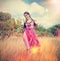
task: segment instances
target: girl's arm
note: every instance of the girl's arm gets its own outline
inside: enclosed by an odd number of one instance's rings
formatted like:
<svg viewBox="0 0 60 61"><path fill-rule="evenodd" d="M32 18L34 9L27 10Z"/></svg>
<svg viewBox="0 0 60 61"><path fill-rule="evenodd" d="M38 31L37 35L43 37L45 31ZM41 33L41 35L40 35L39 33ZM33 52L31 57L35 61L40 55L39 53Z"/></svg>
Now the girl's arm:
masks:
<svg viewBox="0 0 60 61"><path fill-rule="evenodd" d="M34 28L37 29L38 29L38 25L34 22Z"/></svg>
<svg viewBox="0 0 60 61"><path fill-rule="evenodd" d="M26 23L24 23L23 27L23 31L24 31L26 27Z"/></svg>
<svg viewBox="0 0 60 61"><path fill-rule="evenodd" d="M24 23L23 27L25 30L26 26L26 23Z"/></svg>

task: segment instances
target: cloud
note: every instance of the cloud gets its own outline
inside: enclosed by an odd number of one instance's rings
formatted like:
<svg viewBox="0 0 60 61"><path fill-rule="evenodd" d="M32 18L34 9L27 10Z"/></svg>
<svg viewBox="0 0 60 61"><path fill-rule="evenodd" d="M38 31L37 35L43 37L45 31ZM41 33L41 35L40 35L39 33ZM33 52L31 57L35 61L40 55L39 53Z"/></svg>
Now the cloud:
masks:
<svg viewBox="0 0 60 61"><path fill-rule="evenodd" d="M39 24L42 24L45 28L46 26L46 28L51 26L55 24L58 24L60 21L59 22L60 14L59 13L55 13L55 11L52 11L52 7L51 9L47 3L48 7L47 8L43 7L37 3L35 2L34 2L31 4L26 4L24 1L20 0L6 0L8 1L3 2L5 1L1 2L4 4L0 4L0 11L12 13L10 14L14 17L19 17L23 19L24 16L23 15L24 12L26 11L30 12L31 16L38 21L35 21Z"/></svg>
<svg viewBox="0 0 60 61"><path fill-rule="evenodd" d="M11 13L12 15L17 14L21 14L26 11L30 12L31 13L36 13L43 14L44 12L44 7L41 6L35 2L30 5L25 3L24 2L20 0L21 1L17 0L19 1L13 0L9 0L9 1L5 3L0 7L0 11L3 11ZM35 10L35 8L36 8L36 9Z"/></svg>
<svg viewBox="0 0 60 61"><path fill-rule="evenodd" d="M23 0L24 2L28 4L33 4L31 3L35 2L39 4L46 1L47 0L29 0L31 1L27 0Z"/></svg>

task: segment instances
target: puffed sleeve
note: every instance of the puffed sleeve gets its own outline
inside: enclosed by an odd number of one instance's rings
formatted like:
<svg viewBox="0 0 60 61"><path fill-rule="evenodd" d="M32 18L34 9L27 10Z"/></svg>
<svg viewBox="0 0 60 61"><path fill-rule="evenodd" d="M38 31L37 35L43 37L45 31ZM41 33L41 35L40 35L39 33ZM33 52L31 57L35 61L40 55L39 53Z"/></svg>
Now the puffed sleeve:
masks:
<svg viewBox="0 0 60 61"><path fill-rule="evenodd" d="M34 28L37 29L38 29L38 25L34 22L36 21L33 21L34 25Z"/></svg>
<svg viewBox="0 0 60 61"><path fill-rule="evenodd" d="M26 23L24 23L23 28L26 28Z"/></svg>
<svg viewBox="0 0 60 61"><path fill-rule="evenodd" d="M37 25L33 19L33 22L34 26L38 26Z"/></svg>
<svg viewBox="0 0 60 61"><path fill-rule="evenodd" d="M37 25L34 21L34 26L38 26Z"/></svg>

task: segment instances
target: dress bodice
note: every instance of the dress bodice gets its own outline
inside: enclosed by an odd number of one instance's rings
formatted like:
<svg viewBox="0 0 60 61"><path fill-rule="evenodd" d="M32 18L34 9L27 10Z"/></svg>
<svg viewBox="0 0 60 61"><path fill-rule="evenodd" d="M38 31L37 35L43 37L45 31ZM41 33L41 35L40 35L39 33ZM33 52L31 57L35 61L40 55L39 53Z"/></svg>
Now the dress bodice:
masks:
<svg viewBox="0 0 60 61"><path fill-rule="evenodd" d="M26 22L26 28L34 28L34 24L32 20L31 22L27 23L29 22Z"/></svg>
<svg viewBox="0 0 60 61"><path fill-rule="evenodd" d="M32 21L28 23L29 22L25 22L24 24L24 28L33 28L37 25L32 19Z"/></svg>

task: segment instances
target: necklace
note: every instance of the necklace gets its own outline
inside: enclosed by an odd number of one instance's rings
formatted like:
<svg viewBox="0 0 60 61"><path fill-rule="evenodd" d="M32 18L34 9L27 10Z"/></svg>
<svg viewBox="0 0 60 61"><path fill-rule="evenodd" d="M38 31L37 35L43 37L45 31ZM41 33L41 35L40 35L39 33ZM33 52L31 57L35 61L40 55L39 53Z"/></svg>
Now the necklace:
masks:
<svg viewBox="0 0 60 61"><path fill-rule="evenodd" d="M26 23L31 23L33 21L31 20L32 21L28 22Z"/></svg>

